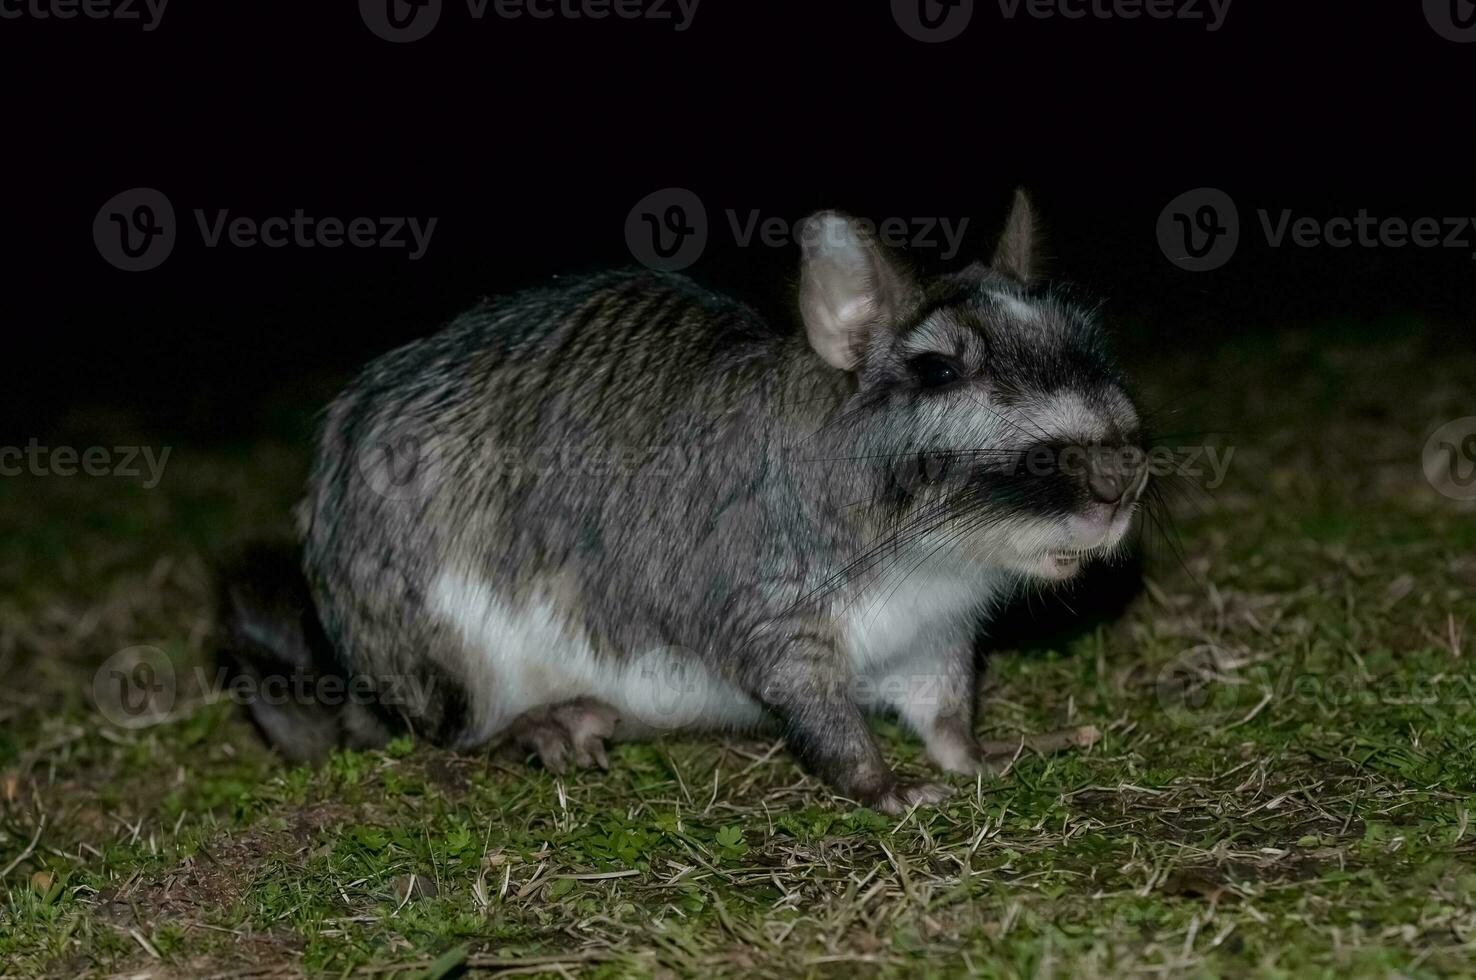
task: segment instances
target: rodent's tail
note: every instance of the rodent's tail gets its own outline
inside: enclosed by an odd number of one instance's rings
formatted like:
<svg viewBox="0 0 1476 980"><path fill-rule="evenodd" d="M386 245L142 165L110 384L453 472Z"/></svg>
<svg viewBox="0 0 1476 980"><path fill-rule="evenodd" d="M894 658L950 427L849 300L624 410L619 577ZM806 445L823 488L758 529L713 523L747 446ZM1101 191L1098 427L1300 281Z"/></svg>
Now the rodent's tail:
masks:
<svg viewBox="0 0 1476 980"><path fill-rule="evenodd" d="M391 733L368 705L354 701L346 675L323 630L304 575L297 547L284 543L252 543L218 569L217 613L220 632L219 658L228 673L231 695L246 704L256 725L271 744L292 761L319 761L336 746L365 748L383 744Z"/></svg>

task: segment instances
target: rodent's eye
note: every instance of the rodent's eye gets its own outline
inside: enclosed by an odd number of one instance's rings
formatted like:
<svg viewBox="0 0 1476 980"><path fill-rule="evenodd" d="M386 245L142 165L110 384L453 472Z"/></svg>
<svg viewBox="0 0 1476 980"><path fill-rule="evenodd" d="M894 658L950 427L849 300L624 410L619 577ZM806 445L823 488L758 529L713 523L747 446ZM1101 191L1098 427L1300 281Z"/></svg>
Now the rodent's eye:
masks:
<svg viewBox="0 0 1476 980"><path fill-rule="evenodd" d="M952 358L942 354L929 352L915 356L907 364L922 388L937 388L947 386L960 380L963 373L959 364Z"/></svg>

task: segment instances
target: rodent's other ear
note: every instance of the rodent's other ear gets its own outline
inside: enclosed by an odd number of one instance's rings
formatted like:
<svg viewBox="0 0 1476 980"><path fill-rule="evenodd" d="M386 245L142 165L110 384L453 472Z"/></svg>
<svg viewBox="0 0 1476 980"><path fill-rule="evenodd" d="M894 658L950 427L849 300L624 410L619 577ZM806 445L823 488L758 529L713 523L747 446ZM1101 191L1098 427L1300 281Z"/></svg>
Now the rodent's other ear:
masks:
<svg viewBox="0 0 1476 980"><path fill-rule="evenodd" d="M802 267L799 305L811 347L830 365L849 372L858 366L869 332L892 322L904 306L911 287L909 275L885 253L867 224L849 216L831 210L810 216L801 225Z"/></svg>
<svg viewBox="0 0 1476 980"><path fill-rule="evenodd" d="M1039 222L1029 197L1023 188L1016 188L1012 207L1003 232L991 260L991 266L997 271L1013 277L1023 283L1027 283L1040 274L1039 247Z"/></svg>

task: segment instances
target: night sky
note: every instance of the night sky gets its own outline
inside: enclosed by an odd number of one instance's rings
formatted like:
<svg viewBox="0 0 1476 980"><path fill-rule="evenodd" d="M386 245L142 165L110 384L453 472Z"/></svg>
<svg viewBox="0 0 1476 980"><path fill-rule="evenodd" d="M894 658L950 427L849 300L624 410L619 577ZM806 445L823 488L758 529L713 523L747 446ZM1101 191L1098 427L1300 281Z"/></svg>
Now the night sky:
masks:
<svg viewBox="0 0 1476 980"><path fill-rule="evenodd" d="M1476 43L1459 43L1465 1L1368 5L1313 0L1163 7L1201 18L1126 18L1131 2L1077 19L1031 16L1049 6L979 1L960 36L935 44L908 36L906 4L705 0L686 14L671 0L642 18L504 17L450 0L425 38L391 43L371 30L375 4L279 2L168 4L159 16L139 2L103 18L51 16L50 0L3 0L0 31L7 183L3 206L5 374L0 413L6 439L45 437L85 416L232 440L261 431L270 404L313 400L373 354L430 331L479 297L638 260L626 232L638 202L667 188L690 190L706 211L707 243L686 271L790 324L797 249L740 240L750 221L790 224L824 206L903 221L925 264L961 263L986 252L1017 184L1031 189L1047 222L1053 269L1101 298L1127 342L1145 346L1209 345L1233 334L1340 320L1359 330L1404 329L1417 320L1469 347L1476 276L1471 111ZM1169 202L1201 187L1222 191L1239 212L1239 247L1218 269L1189 272L1168 257L1157 230ZM94 232L134 219L133 189L157 189L174 209L172 249L148 272L111 265ZM405 245L241 245L299 213L328 238L397 239ZM1375 226L1373 244L1356 240L1359 214L1439 230L1440 245L1396 244L1398 227ZM1347 248L1330 245L1341 217L1354 232ZM1190 198L1179 219L1198 227L1200 198ZM941 231L964 227L954 254ZM417 254L412 224L429 234Z"/></svg>

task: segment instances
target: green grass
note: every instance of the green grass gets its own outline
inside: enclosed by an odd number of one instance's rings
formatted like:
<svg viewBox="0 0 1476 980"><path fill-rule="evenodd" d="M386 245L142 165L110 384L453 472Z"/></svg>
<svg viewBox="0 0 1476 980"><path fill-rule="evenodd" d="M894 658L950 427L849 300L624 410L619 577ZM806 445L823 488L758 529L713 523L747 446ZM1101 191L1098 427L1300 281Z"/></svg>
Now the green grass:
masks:
<svg viewBox="0 0 1476 980"><path fill-rule="evenodd" d="M264 445L247 452L177 444L161 487L145 491L121 478L9 478L0 485L0 816L0 976L141 974L162 976L443 975L481 971L607 976L822 976L843 975L1417 977L1476 973L1476 637L1476 508L1436 495L1419 471L1423 439L1438 423L1476 413L1476 360L1414 331L1383 341L1322 328L1189 357L1164 352L1135 360L1147 404L1181 404L1165 429L1218 430L1236 453L1227 484L1175 510L1183 562L1156 548L1145 592L1122 618L1051 650L1001 651L991 660L980 735L999 740L1093 724L1102 736L1090 749L1019 756L1003 778L963 783L947 804L894 819L836 802L772 742L699 739L617 746L611 770L561 778L491 757L457 755L397 741L381 752L339 754L318 770L284 765L263 748L230 703L202 690L196 667L210 662L207 561L234 539L283 528L305 464L299 445ZM169 721L139 730L110 726L88 704L93 672L114 652L143 644L165 652L180 682ZM925 772L916 744L881 722L888 751L906 771Z"/></svg>

